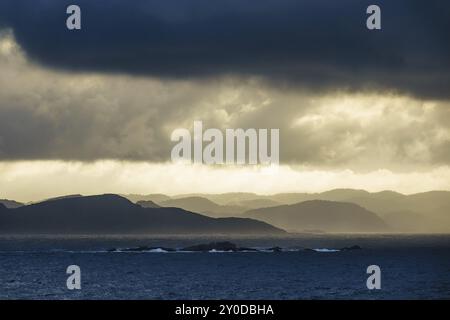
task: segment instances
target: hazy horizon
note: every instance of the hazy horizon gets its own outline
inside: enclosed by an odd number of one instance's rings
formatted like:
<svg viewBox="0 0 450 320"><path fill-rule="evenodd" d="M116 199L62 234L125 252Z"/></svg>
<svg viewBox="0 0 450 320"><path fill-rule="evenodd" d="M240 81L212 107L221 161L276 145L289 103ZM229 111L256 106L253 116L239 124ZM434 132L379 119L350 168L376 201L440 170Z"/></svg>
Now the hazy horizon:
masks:
<svg viewBox="0 0 450 320"><path fill-rule="evenodd" d="M286 23L270 25L274 30L261 38L247 22L240 27L246 31L228 39L214 23L204 28L191 28L196 24L214 20L221 11L226 25L233 27L233 15L229 9L201 11L206 19L199 23L182 4L177 10L186 14L178 15L170 5L152 6L150 11L129 7L143 22L144 26L126 17L128 29L117 29L113 20L86 20L87 27L78 31L67 30L56 18L42 20L42 14L66 19L64 3L40 3L42 10L38 14L26 6L20 7L29 18L26 22L10 12L16 5L8 1L0 6L0 182L0 197L28 202L66 194L139 193L163 193L170 194L195 193L252 192L263 194L287 192L318 192L338 188L364 189L371 192L389 190L408 194L433 190L450 190L450 100L447 88L448 48L438 41L437 24L419 28L413 42L402 36L420 27L392 19L396 28L386 28L378 33L367 30L358 17L366 14L363 4L358 10L349 4L329 10L318 4L273 3L256 11L234 2L232 8L247 18L257 18L261 30L269 30L262 17L273 18L278 9L287 16ZM273 128L280 129L280 166L239 165L181 165L170 162L172 146L171 133L178 128L192 129L194 121L202 121L204 128ZM329 22L326 26L303 19L306 11L325 15ZM153 25L153 15L162 17L156 24L162 30L172 30L166 35L173 47L162 41ZM170 27L179 23L184 25L190 45L178 41L181 29ZM339 32L342 22L336 9L348 18L345 36ZM384 3L391 13L403 13L402 5ZM113 16L122 12L121 4L117 3L108 10ZM86 10L103 15L98 7L83 3ZM315 37L314 56L307 50L311 36ZM104 37L103 30L114 30L116 38ZM266 51L263 60L253 58ZM299 45L291 46L294 34ZM270 39L275 44L269 48L265 45ZM415 17L419 11L412 10L408 14ZM249 41L255 41L255 46L246 47ZM218 33L203 33L210 28ZM291 20L293 11L299 16ZM207 39L210 47L202 46Z"/></svg>
<svg viewBox="0 0 450 320"><path fill-rule="evenodd" d="M74 173L80 178L80 170L66 176L61 176L61 171L57 171L57 177L53 172L47 175L35 173L29 178L22 174L20 176L21 181L17 181L17 186L8 188L1 185L0 199L16 200L23 203L32 202L68 195L79 194L85 196L105 194L135 195L163 194L171 197L196 194L253 193L257 195L267 196L283 193L306 193L310 194L319 193L340 189L362 190L371 193L390 191L406 195L410 195L435 191L450 191L450 188L446 189L444 183L441 188L425 187L423 183L418 187L417 185L408 186L409 181L398 184L378 184L371 188L364 188L365 182L364 176L358 177L353 176L355 182L351 184L347 182L339 183L337 180L350 178L352 173L340 172L333 174L322 172L331 176L326 182L312 188L307 186L293 187L295 181L291 182L285 180L290 171L284 172L284 176L276 175L271 180L280 183L280 188L262 186L257 180L261 178L260 173L254 173L253 179L247 179L244 187L238 183L238 187L233 186L233 181L228 183L226 188L204 185L192 189L192 180L186 180L186 187L181 180L176 187L164 188L170 181L173 176L169 175L162 177L158 175L150 180L167 181L157 185L138 183L134 184L129 182L119 187L121 180L116 181L112 188L110 179L101 184L98 176L94 177L97 185L93 186L91 178L84 176L77 183L73 183ZM220 170L214 177L205 177L202 179L213 182L218 176L228 176L233 169ZM424 178L419 175L412 179L418 182ZM400 186L399 188L384 188L385 185ZM106 174L101 178L105 178L110 174ZM253 188L251 184L259 184ZM285 185L278 181L284 180ZM305 184L308 184L308 179L305 179ZM199 174L192 171L192 175ZM66 181L73 181L68 185ZM267 179L267 172L264 177ZM297 173L300 177L302 173ZM441 177L443 181L446 177ZM329 183L330 179L334 182ZM2 173L0 168L0 177Z"/></svg>
<svg viewBox="0 0 450 320"><path fill-rule="evenodd" d="M285 194L298 194L315 195L325 193L332 191L362 191L370 194L374 194L386 192L393 192L405 196L409 196L433 192L450 192L450 190L446 190L442 189L421 191L420 192L404 193L388 189L373 191L369 191L364 189L344 188L335 188L331 189L327 189L322 191L311 192L305 191L290 191L270 193L261 193L249 191L239 191L217 192L201 192L179 193L172 194L163 192L149 192L137 193L109 192L87 193L78 192L68 193L56 193L48 197L25 200L14 198L3 197L0 193L0 200L10 200L19 202L25 204L33 203L59 198L78 195L85 197L90 196L96 196L110 194L114 194L125 197L132 196L141 196L164 195L175 199L179 199L198 196L200 197L205 196L217 196L231 194L250 194L262 197L267 197Z"/></svg>

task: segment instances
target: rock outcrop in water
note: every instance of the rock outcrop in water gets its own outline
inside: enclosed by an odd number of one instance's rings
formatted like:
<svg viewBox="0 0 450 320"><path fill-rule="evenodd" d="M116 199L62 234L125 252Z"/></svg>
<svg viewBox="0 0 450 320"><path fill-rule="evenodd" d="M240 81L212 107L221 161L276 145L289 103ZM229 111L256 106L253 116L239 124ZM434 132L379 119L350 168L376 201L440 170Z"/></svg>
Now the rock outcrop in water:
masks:
<svg viewBox="0 0 450 320"><path fill-rule="evenodd" d="M163 247L152 247L144 246L141 246L137 247L120 249L115 248L107 250L110 252L114 252L118 251L123 252L141 252L154 251L169 252L173 252L177 250L173 248Z"/></svg>
<svg viewBox="0 0 450 320"><path fill-rule="evenodd" d="M214 242L189 246L178 249L165 247L156 247L142 246L122 249L114 248L107 251L112 252L275 252L273 253L282 252L314 252L318 253L323 252L333 252L357 250L362 250L360 246L356 245L339 249L329 249L325 248L317 249L306 248L302 249L294 248L284 248L277 246L266 248L258 248L240 247L233 243L228 241L221 242Z"/></svg>
<svg viewBox="0 0 450 320"><path fill-rule="evenodd" d="M214 250L219 251L239 251L239 249L234 243L228 242L211 242L213 243L206 244L202 244L191 246L186 247L181 250L182 251L202 251L202 252L206 251L210 251Z"/></svg>
<svg viewBox="0 0 450 320"><path fill-rule="evenodd" d="M281 252L284 250L280 247L274 247L266 249L260 249L244 247L240 247L233 243L226 241L221 242L213 242L205 244L201 244L189 246L179 249L164 247L154 247L142 246L130 248L118 249L120 248L114 248L107 251L111 252Z"/></svg>
<svg viewBox="0 0 450 320"><path fill-rule="evenodd" d="M346 251L357 250L361 250L362 248L358 245L353 245L353 246L341 248L340 251Z"/></svg>

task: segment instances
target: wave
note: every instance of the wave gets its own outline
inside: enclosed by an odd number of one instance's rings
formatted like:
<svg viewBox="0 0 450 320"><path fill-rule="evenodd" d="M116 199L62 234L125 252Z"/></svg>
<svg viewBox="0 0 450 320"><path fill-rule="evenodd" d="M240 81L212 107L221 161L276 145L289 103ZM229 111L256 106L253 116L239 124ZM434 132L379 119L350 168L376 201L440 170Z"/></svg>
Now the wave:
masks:
<svg viewBox="0 0 450 320"><path fill-rule="evenodd" d="M334 249L322 248L319 248L315 249L311 249L314 250L315 252L328 253L337 252L341 251L338 249Z"/></svg>
<svg viewBox="0 0 450 320"><path fill-rule="evenodd" d="M287 253L304 252L327 253L334 253L351 250L362 249L358 246L352 246L338 249L336 248L290 248L272 247L268 248L258 247L243 247L241 248L237 247L233 249L225 248L211 248L200 250L192 250L192 247L188 248L177 248L155 247L138 247L120 248L93 250L56 249L42 250L22 250L0 251L0 253L43 253L47 254L70 253L86 254L107 253L127 253L131 254L140 253L216 253L281 253L279 252Z"/></svg>
<svg viewBox="0 0 450 320"><path fill-rule="evenodd" d="M346 250L345 249L325 248L312 248L314 249L306 248L300 248L302 249L294 248L279 248L275 249L269 248L251 248L240 250L222 250L214 249L203 251L186 250L180 249L168 250L161 248L157 248L146 250L133 250L130 248L125 249L119 249L112 251L100 251L103 252L107 252L130 253L140 253L138 252L147 253L239 253L237 252L246 253L263 253L286 252L306 252L329 253L334 253Z"/></svg>

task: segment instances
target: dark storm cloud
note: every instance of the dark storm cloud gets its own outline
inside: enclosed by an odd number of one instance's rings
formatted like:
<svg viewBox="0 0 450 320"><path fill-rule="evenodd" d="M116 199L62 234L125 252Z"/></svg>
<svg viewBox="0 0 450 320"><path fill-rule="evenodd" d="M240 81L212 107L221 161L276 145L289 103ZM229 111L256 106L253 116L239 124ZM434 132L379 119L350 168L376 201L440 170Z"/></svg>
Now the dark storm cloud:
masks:
<svg viewBox="0 0 450 320"><path fill-rule="evenodd" d="M183 78L213 76L227 74L264 76L276 83L304 86L313 89L385 89L412 94L419 97L448 98L450 83L450 47L448 37L450 30L450 3L446 1L401 0L397 1L363 1L234 0L212 1L208 0L134 1L103 0L87 1L3 0L0 5L0 25L11 28L19 44L32 59L48 66L77 71L91 71L112 72L174 78ZM82 30L73 32L65 29L66 7L70 4L79 4L82 10ZM365 26L367 5L375 3L382 8L382 31L368 31Z"/></svg>
<svg viewBox="0 0 450 320"><path fill-rule="evenodd" d="M202 119L205 128L280 128L280 158L282 163L357 169L367 170L380 168L399 169L449 165L450 101L424 101L403 96L372 93L349 94L345 93L316 94L303 90L279 90L258 79L227 78L190 81L170 81L144 77L114 76L98 74L75 74L68 72L54 72L28 61L10 33L4 33L0 39L0 161L11 160L53 159L91 161L102 159L132 160L157 162L169 160L174 143L170 141L170 133L177 128L192 128L193 121Z"/></svg>
<svg viewBox="0 0 450 320"><path fill-rule="evenodd" d="M134 160L156 162L169 160L171 149L170 133L176 128L191 128L194 120L203 120L205 128L280 128L280 158L282 163L368 170L382 168L397 170L415 169L450 164L450 119L449 68L449 6L443 2L394 1L377 3L382 7L382 31L368 31L365 27L367 1L287 1L283 0L171 1L17 1L0 0L0 78L0 160L51 159L93 161L100 159ZM83 30L74 32L65 29L66 5L78 2L82 9ZM394 91L415 95L409 97Z"/></svg>

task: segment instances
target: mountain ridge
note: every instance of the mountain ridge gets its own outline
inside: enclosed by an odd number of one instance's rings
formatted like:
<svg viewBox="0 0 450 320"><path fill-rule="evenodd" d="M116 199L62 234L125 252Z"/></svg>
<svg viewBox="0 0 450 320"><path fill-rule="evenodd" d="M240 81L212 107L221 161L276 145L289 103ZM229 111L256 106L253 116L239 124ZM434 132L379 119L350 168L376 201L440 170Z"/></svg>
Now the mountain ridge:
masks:
<svg viewBox="0 0 450 320"><path fill-rule="evenodd" d="M374 213L364 208L352 203L321 200L309 200L295 204L250 210L243 214L244 217L249 217L258 219L289 231L301 232L307 230L321 230L327 232L381 232L389 230L385 222Z"/></svg>
<svg viewBox="0 0 450 320"><path fill-rule="evenodd" d="M37 203L13 209L0 209L0 233L55 234L283 234L285 231L260 221L245 218L217 219L205 216L177 208L144 208L120 196L112 194L60 199Z"/></svg>

